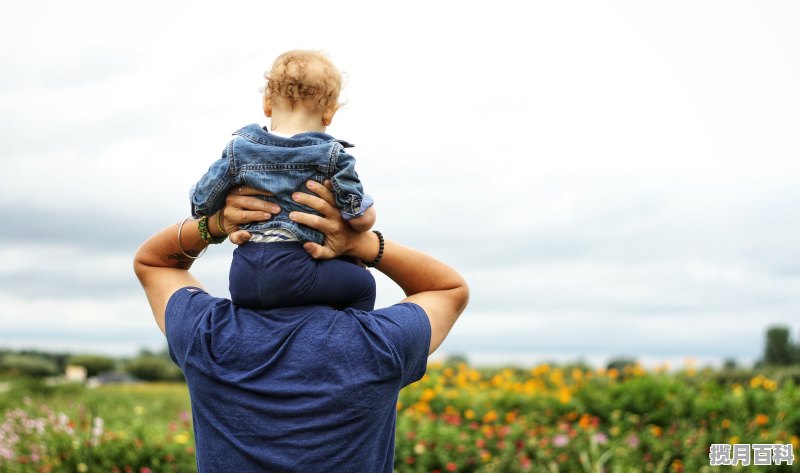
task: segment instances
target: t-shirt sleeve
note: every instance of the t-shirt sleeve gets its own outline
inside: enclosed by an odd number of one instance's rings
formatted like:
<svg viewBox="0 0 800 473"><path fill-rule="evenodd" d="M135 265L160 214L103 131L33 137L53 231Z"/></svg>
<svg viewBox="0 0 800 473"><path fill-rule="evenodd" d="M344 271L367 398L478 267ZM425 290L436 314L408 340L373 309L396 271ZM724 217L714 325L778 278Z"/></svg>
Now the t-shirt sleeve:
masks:
<svg viewBox="0 0 800 473"><path fill-rule="evenodd" d="M431 334L430 322L424 310L416 304L408 302L394 305L384 309L380 309L372 312L373 316L381 327L384 336L393 346L400 365L401 372L402 386L410 384L422 378L426 370Z"/></svg>
<svg viewBox="0 0 800 473"><path fill-rule="evenodd" d="M185 287L176 291L170 298L167 304L165 316L165 328L170 357L178 366L182 368L194 337L199 322L216 299L208 294L204 290L194 287Z"/></svg>

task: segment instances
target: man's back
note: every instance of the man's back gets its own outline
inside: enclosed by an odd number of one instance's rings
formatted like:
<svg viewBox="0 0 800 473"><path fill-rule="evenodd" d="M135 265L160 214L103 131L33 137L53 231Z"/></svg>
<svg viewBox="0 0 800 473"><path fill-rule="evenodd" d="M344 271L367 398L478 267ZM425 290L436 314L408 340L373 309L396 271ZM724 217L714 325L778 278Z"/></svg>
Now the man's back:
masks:
<svg viewBox="0 0 800 473"><path fill-rule="evenodd" d="M184 371L191 394L199 472L230 471L291 471L392 472L397 391L424 374L430 338L430 325L424 312L415 304L400 304L370 313L354 310L337 311L326 307L300 307L261 311L237 308L225 299L214 298L199 289L185 288L174 293L167 307L166 330L171 355Z"/></svg>

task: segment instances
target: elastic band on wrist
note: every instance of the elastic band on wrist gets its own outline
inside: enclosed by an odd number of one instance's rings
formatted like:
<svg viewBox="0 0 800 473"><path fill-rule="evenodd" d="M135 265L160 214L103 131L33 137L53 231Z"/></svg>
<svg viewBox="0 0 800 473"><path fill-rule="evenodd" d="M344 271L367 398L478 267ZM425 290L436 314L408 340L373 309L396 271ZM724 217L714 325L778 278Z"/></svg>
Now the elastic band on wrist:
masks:
<svg viewBox="0 0 800 473"><path fill-rule="evenodd" d="M182 229L186 221L191 219L191 217L187 217L179 224L178 229L178 241L180 250L182 254L186 257L194 260L200 258L204 254L208 247L203 248L197 255L191 255L187 253L182 244Z"/></svg>
<svg viewBox="0 0 800 473"><path fill-rule="evenodd" d="M216 223L219 230L222 233L227 237L230 234L223 228L222 223L223 218L224 220L224 209L223 209L218 212L216 220Z"/></svg>
<svg viewBox="0 0 800 473"><path fill-rule="evenodd" d="M202 240L209 244L217 244L221 243L227 239L227 235L220 237L215 237L209 232L208 225L208 216L203 216L197 221L198 225L198 229Z"/></svg>
<svg viewBox="0 0 800 473"><path fill-rule="evenodd" d="M372 231L378 236L379 244L379 250L377 255L375 259L369 262L365 262L366 266L370 267L374 267L379 263L382 258L384 251L385 244L383 236L381 232L376 230Z"/></svg>

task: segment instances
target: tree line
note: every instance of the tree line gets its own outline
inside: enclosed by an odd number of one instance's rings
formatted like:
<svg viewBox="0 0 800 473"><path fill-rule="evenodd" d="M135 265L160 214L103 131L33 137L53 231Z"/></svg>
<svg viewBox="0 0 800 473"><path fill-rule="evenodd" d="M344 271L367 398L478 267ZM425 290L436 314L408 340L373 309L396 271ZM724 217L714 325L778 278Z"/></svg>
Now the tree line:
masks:
<svg viewBox="0 0 800 473"><path fill-rule="evenodd" d="M172 361L166 348L160 352L153 352L149 350L141 350L137 356L130 358L115 358L94 354L80 354L52 353L34 350L13 351L9 350L0 350L0 373L13 376L40 377L49 377L63 375L68 365L75 365L84 367L88 377L95 377L111 373L128 375L138 380L149 381L184 380L181 371Z"/></svg>
<svg viewBox="0 0 800 473"><path fill-rule="evenodd" d="M174 364L166 348L159 352L143 350L135 357L119 359L95 354L81 354L51 353L33 350L12 351L0 349L0 374L15 376L40 377L50 377L64 374L67 365L75 365L84 367L89 378L109 373L126 374L143 381L158 381L183 380L183 376L179 368ZM755 368L779 366L800 365L800 344L792 340L789 328L784 326L774 326L767 329L763 355L755 364ZM609 363L609 367L615 367L636 362L631 358L620 358ZM724 367L735 367L735 361L728 361Z"/></svg>

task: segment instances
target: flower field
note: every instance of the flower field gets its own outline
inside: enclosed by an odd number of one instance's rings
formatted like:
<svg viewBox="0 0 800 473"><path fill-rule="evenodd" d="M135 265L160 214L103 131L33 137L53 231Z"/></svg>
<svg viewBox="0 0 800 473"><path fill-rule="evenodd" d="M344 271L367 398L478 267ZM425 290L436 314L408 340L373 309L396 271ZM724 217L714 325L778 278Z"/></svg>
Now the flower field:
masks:
<svg viewBox="0 0 800 473"><path fill-rule="evenodd" d="M733 374L688 368L679 372L647 371L637 366L606 370L540 365L530 369L476 369L464 364L431 364L425 378L402 391L398 403L396 472L629 472L800 471L800 390L790 375L738 372ZM75 385L49 387L40 383L10 380L0 398L0 472L99 472L130 473L195 472L188 394L183 384L137 384L91 388ZM791 444L797 460L793 465L708 466L710 444Z"/></svg>

